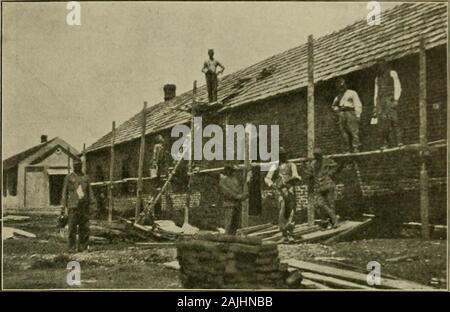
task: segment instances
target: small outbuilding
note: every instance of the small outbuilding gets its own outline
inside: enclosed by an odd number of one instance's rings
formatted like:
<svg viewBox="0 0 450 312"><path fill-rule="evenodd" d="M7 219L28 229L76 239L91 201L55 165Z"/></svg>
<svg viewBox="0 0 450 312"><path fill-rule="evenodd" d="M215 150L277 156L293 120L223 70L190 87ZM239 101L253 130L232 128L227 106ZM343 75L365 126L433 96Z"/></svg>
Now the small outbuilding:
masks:
<svg viewBox="0 0 450 312"><path fill-rule="evenodd" d="M64 178L72 169L74 159L78 159L79 152L73 147L63 140L57 137L48 140L46 135L41 135L41 143L13 156L3 161L3 186L2 190L3 198L3 212L26 212L47 213L58 212L62 194L63 184Z"/></svg>

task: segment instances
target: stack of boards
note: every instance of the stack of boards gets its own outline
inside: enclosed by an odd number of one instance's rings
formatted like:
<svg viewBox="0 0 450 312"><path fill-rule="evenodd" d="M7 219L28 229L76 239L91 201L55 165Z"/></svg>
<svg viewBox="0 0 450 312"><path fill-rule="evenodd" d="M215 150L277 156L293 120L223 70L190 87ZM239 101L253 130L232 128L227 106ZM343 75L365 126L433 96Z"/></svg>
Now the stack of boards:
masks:
<svg viewBox="0 0 450 312"><path fill-rule="evenodd" d="M349 233L354 231L364 225L369 224L370 219L363 221L342 221L337 228L331 229L324 229L317 225L309 225L306 223L295 225L293 232L294 241L297 243L322 241L327 239L331 239L335 236L340 236L344 233ZM238 230L237 233L239 235L260 238L264 241L271 242L280 243L284 241L282 234L280 231L278 226L269 223L260 225L243 228Z"/></svg>

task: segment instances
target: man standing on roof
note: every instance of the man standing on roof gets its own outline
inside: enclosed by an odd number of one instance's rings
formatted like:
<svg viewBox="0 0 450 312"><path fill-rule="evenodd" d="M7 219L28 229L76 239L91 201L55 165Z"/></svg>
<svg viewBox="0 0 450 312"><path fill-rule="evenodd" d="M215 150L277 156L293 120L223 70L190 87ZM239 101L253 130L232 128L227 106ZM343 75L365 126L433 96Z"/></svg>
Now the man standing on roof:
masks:
<svg viewBox="0 0 450 312"><path fill-rule="evenodd" d="M356 91L347 88L345 80L342 78L338 78L336 84L338 94L335 98L332 104L332 108L338 115L338 124L343 138L347 145L346 150L349 152L359 152L360 145L359 136L360 117L362 110L362 104Z"/></svg>
<svg viewBox="0 0 450 312"><path fill-rule="evenodd" d="M202 71L205 75L208 94L209 103L217 102L217 87L218 83L217 76L223 72L225 68L218 60L214 59L214 52L213 48L208 50L209 59L205 61L203 66ZM219 71L216 67L220 67Z"/></svg>
<svg viewBox="0 0 450 312"><path fill-rule="evenodd" d="M399 146L403 145L402 140L402 131L399 122L397 109L402 90L397 71L390 69L384 58L377 61L377 75L375 79L374 96L374 114L377 118L379 123L383 144L381 148L385 148L396 144Z"/></svg>
<svg viewBox="0 0 450 312"><path fill-rule="evenodd" d="M224 169L224 173L220 174L219 181L219 188L223 197L224 220L225 232L230 235L235 235L238 228L239 228L241 216L241 206L242 202L248 198L248 194L243 192L243 188L240 184L238 179L236 175L237 168L232 165L226 164Z"/></svg>
<svg viewBox="0 0 450 312"><path fill-rule="evenodd" d="M293 241L292 232L294 225L294 219L296 208L295 183L302 180L298 174L296 165L294 163L288 162L288 158L287 153L283 147L280 147L279 152L279 162L278 166L274 165L270 168L264 180L267 186L273 188L275 191L275 195L277 198L278 211L279 215L278 218L278 223L280 230L283 234L284 238L289 241Z"/></svg>
<svg viewBox="0 0 450 312"><path fill-rule="evenodd" d="M64 182L61 204L63 208L61 214L67 217L68 229L68 244L69 252L81 252L88 249L89 239L89 224L90 208L91 206L95 207L95 201L94 194L90 185L89 177L82 172L82 162L75 159L73 165L74 171L66 176ZM77 245L77 232L79 237L78 246Z"/></svg>
<svg viewBox="0 0 450 312"><path fill-rule="evenodd" d="M306 166L305 175L309 181L308 190L313 192L313 204L315 208L322 209L326 211L331 221L330 227L334 228L338 226L338 218L335 213L335 186L334 177L342 168L342 166L338 166L332 159L323 157L322 152L320 148L314 148L314 159Z"/></svg>

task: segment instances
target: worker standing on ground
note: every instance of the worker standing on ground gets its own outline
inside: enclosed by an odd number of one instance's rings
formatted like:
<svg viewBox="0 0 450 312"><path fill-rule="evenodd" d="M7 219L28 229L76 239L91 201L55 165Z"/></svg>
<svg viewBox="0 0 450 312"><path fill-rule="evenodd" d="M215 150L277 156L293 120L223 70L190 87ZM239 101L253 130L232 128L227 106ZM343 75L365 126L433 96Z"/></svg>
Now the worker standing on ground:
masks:
<svg viewBox="0 0 450 312"><path fill-rule="evenodd" d="M356 91L348 89L344 78L338 78L336 84L338 94L335 98L332 104L332 108L338 115L338 124L343 138L347 146L346 148L347 152L359 152L360 146L359 134L360 118L362 110L362 104Z"/></svg>
<svg viewBox="0 0 450 312"><path fill-rule="evenodd" d="M313 192L314 207L317 209L324 209L327 213L331 221L330 227L335 228L338 226L338 218L335 212L335 186L334 177L342 168L342 166L338 166L334 160L323 157L322 152L320 148L314 148L314 158L308 165L305 173L309 181L308 188L309 186L309 191Z"/></svg>
<svg viewBox="0 0 450 312"><path fill-rule="evenodd" d="M208 50L209 59L205 61L203 66L202 71L205 75L208 94L209 103L217 102L217 91L218 81L217 76L224 72L225 68L218 60L214 59L214 52L213 48ZM216 67L220 67L219 71Z"/></svg>
<svg viewBox="0 0 450 312"><path fill-rule="evenodd" d="M288 157L287 153L283 147L280 147L279 152L279 164L271 167L264 180L267 186L273 188L275 191L275 195L277 199L278 211L279 214L278 223L280 230L283 234L284 238L290 241L293 240L292 233L294 222L294 218L296 210L295 181L300 181L301 179L298 174L296 164L288 162Z"/></svg>
<svg viewBox="0 0 450 312"><path fill-rule="evenodd" d="M81 252L88 249L89 241L89 227L90 207L95 205L94 195L91 187L89 177L82 172L82 162L76 159L73 164L74 171L66 176L64 182L61 204L63 208L62 212L68 219L68 244L69 252ZM77 245L77 232L79 237L78 246Z"/></svg>
<svg viewBox="0 0 450 312"><path fill-rule="evenodd" d="M384 58L377 61L377 75L375 79L374 94L374 115L378 120L379 125L383 142L382 149L396 144L399 146L403 145L402 138L402 131L399 122L398 113L397 109L402 90L400 81L397 72L389 67Z"/></svg>
<svg viewBox="0 0 450 312"><path fill-rule="evenodd" d="M237 168L232 165L227 164L224 169L224 173L220 174L219 181L219 186L223 199L224 218L225 228L226 234L235 235L237 230L240 226L241 212L241 203L248 198L248 194L243 193L243 188L240 184L238 179L236 175Z"/></svg>

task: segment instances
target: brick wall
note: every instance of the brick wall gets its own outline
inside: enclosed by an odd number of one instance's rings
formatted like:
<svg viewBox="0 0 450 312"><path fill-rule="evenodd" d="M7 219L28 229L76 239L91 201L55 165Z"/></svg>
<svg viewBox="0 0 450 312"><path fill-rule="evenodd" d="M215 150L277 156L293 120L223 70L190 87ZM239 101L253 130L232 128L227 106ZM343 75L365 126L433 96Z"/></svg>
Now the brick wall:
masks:
<svg viewBox="0 0 450 312"><path fill-rule="evenodd" d="M358 158L357 163L362 181L362 188L355 178L356 174L354 167L347 168L338 176L338 212L344 215L350 210L350 216L368 210L373 210L392 199L389 194L402 194L389 204L393 210L404 208L410 212L405 218L416 219L419 202L417 198L417 180L419 176L420 160L416 152L403 152L383 155L375 155ZM280 145L285 147L291 157L306 156L307 139L306 134L306 89L300 92L278 97L274 99L241 107L228 113L228 124L244 124L249 122L258 125L278 124L280 128ZM447 130L447 104L446 47L438 47L427 51L428 140L446 139ZM399 75L402 85L402 94L399 104L399 114L404 134L404 143L415 143L419 141L418 79L418 58L417 54L394 61L392 65ZM316 84L316 142L327 154L343 152L343 142L336 123L335 115L330 109L330 105L335 95L334 80ZM357 71L345 76L349 87L357 91L363 103L360 133L363 151L377 149L381 144L377 125L370 125L371 114L373 110L373 93L375 72L373 67L362 71ZM221 207L217 187L217 175L202 175L194 187L194 192L199 194L200 199L192 201L198 203L198 207L192 207L191 221L201 227L213 227L219 224ZM120 178L120 169L123 163L128 163L130 176L137 176L139 140L134 141L118 146L116 153L116 178ZM446 195L446 188L439 183L431 186L433 197L432 218L440 223L445 222L446 203L443 199ZM263 189L262 199L263 207L261 216L250 216L250 222L276 221L277 212L275 202L271 194ZM429 167L429 174L432 179L446 178L447 173L446 148L433 153ZM109 173L109 149L88 154L88 170L91 175L95 173L95 168L98 164L103 170L107 181ZM180 174L179 184L174 182L172 196L175 207L180 207L187 180ZM152 144L155 135L148 135L144 176L148 176L148 167L151 156ZM307 204L307 194L306 185L297 190L298 207L305 208ZM209 123L224 124L226 116L204 116L204 127ZM201 167L212 167L223 165L221 161L214 162L194 162ZM169 130L162 133L171 142ZM409 190L411 185L415 185L413 190Z"/></svg>

